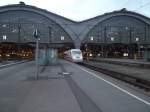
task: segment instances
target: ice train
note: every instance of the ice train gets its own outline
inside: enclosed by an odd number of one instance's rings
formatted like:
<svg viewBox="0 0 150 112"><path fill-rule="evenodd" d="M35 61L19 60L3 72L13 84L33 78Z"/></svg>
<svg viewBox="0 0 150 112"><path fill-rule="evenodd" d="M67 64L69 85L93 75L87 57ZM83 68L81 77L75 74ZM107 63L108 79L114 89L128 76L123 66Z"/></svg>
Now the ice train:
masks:
<svg viewBox="0 0 150 112"><path fill-rule="evenodd" d="M83 57L82 53L80 49L71 49L69 50L64 52L64 58L70 61L75 62L82 62L83 61Z"/></svg>

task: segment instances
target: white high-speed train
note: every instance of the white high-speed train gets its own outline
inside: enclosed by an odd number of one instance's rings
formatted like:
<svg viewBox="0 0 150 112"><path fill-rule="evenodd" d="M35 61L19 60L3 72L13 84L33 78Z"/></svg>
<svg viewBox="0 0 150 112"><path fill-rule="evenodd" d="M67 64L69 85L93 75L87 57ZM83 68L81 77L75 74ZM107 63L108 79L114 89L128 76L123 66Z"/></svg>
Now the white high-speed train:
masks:
<svg viewBox="0 0 150 112"><path fill-rule="evenodd" d="M64 58L70 61L75 62L82 62L83 61L83 57L82 53L80 49L71 49L69 50L64 52Z"/></svg>

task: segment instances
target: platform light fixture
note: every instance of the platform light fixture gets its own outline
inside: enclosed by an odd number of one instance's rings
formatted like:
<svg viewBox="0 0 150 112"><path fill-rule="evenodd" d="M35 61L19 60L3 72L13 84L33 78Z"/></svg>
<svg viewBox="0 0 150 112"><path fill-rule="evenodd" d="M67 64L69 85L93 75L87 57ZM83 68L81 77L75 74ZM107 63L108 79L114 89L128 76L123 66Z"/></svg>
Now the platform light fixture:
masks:
<svg viewBox="0 0 150 112"><path fill-rule="evenodd" d="M124 58L125 57L128 57L128 53L123 53Z"/></svg>
<svg viewBox="0 0 150 112"><path fill-rule="evenodd" d="M140 46L140 48L144 48L144 46Z"/></svg>
<svg viewBox="0 0 150 112"><path fill-rule="evenodd" d="M92 37L91 35L90 40L93 41L94 39L93 35Z"/></svg>
<svg viewBox="0 0 150 112"><path fill-rule="evenodd" d="M3 24L2 27L7 27L7 25L5 24Z"/></svg>
<svg viewBox="0 0 150 112"><path fill-rule="evenodd" d="M101 56L100 52L99 54L98 52L97 56Z"/></svg>
<svg viewBox="0 0 150 112"><path fill-rule="evenodd" d="M137 38L136 36L135 41L138 42L139 40L138 36Z"/></svg>
<svg viewBox="0 0 150 112"><path fill-rule="evenodd" d="M127 26L126 25L125 30L128 30L130 28Z"/></svg>
<svg viewBox="0 0 150 112"><path fill-rule="evenodd" d="M61 36L61 40L63 41L65 39L64 36Z"/></svg>
<svg viewBox="0 0 150 112"><path fill-rule="evenodd" d="M7 40L7 36L5 35L2 36L3 40Z"/></svg>
<svg viewBox="0 0 150 112"><path fill-rule="evenodd" d="M111 37L110 40L113 41L114 41L114 37Z"/></svg>

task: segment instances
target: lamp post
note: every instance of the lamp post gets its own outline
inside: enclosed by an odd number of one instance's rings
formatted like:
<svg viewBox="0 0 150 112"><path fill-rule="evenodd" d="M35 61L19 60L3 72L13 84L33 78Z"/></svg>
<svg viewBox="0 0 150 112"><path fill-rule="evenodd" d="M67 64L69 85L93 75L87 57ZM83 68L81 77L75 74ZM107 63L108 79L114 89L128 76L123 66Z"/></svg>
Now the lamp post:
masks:
<svg viewBox="0 0 150 112"><path fill-rule="evenodd" d="M133 45L132 38L134 37L133 33L134 35L134 27L130 26L125 26L125 30L127 31L128 37L128 47L129 45L128 49L129 57L134 57L133 55L132 48L131 50L132 46L132 43ZM130 46L131 46L131 47L130 47Z"/></svg>
<svg viewBox="0 0 150 112"><path fill-rule="evenodd" d="M49 28L49 43L51 43L52 39L52 29L49 25L48 30Z"/></svg>
<svg viewBox="0 0 150 112"><path fill-rule="evenodd" d="M106 30L107 32L107 27L105 25L104 30L104 45L107 44L107 33ZM103 58L107 58L107 57L106 55L107 51L106 47L103 46L102 50L103 48ZM105 49L104 50L104 48L105 48Z"/></svg>
<svg viewBox="0 0 150 112"><path fill-rule="evenodd" d="M39 72L39 63L38 65L39 61L38 63L39 59L38 61L39 49L39 39L38 30L36 28L34 31L34 34L33 34L36 40L36 52L35 53L37 54L35 54L36 68L36 74L35 79L38 80Z"/></svg>
<svg viewBox="0 0 150 112"><path fill-rule="evenodd" d="M85 47L86 55L86 61L89 61L88 54L88 46L86 42L84 46Z"/></svg>
<svg viewBox="0 0 150 112"><path fill-rule="evenodd" d="M140 57L140 51L141 53L140 48L140 41L139 43L140 40L139 39L141 38L137 37L135 39L136 43L137 41L138 51L138 57Z"/></svg>
<svg viewBox="0 0 150 112"><path fill-rule="evenodd" d="M18 28L18 42L22 41L21 40L21 25L19 23Z"/></svg>

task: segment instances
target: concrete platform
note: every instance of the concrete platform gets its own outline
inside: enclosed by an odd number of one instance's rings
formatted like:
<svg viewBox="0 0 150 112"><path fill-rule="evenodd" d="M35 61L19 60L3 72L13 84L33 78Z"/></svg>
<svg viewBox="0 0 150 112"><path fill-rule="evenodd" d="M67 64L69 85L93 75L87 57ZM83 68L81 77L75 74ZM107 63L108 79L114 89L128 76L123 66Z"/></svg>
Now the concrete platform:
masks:
<svg viewBox="0 0 150 112"><path fill-rule="evenodd" d="M40 68L40 80L36 81L29 78L35 76L35 62L29 62L3 69L0 69L0 112L149 112L150 108L150 97L143 94L141 94L136 91L132 90L121 84L111 79L91 70L81 67L73 63L63 60L58 60L58 65L48 66L41 72L42 66ZM109 83L109 81L124 89L124 91L118 89ZM125 92L127 90L132 94L144 100L140 100ZM108 81L105 81L97 77L101 77ZM61 74L65 72L67 76Z"/></svg>
<svg viewBox="0 0 150 112"><path fill-rule="evenodd" d="M19 109L19 112L69 112L81 112L77 102L70 89L65 81L65 80L50 80L46 81L38 81L33 83L32 88L21 106Z"/></svg>
<svg viewBox="0 0 150 112"><path fill-rule="evenodd" d="M40 72L40 77L47 77L42 79L35 81L37 80L31 80L27 77L34 76L35 74L35 70L34 63L32 62L28 62L28 64L23 64L18 66L3 70L0 70L0 72L9 75L7 74L11 75L6 77L0 78L0 85L0 112L81 112L80 108L70 88L64 78L64 77L58 74L62 72L59 66L47 66L45 70L41 73ZM13 76L9 72L13 73L14 72ZM40 70L42 67L41 65ZM48 80L47 78L48 75Z"/></svg>

